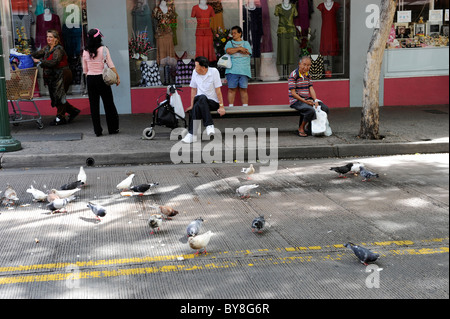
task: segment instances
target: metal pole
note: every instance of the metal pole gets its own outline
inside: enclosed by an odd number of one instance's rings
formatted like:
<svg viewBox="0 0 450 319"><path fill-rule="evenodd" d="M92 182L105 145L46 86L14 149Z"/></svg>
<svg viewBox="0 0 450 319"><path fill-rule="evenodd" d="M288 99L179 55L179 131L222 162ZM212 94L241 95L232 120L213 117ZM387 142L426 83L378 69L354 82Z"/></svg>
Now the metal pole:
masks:
<svg viewBox="0 0 450 319"><path fill-rule="evenodd" d="M5 73L4 62L5 55L3 52L3 45L0 37L0 152L6 152L17 151L22 149L21 143L10 135L10 128L8 106L7 102L6 85Z"/></svg>

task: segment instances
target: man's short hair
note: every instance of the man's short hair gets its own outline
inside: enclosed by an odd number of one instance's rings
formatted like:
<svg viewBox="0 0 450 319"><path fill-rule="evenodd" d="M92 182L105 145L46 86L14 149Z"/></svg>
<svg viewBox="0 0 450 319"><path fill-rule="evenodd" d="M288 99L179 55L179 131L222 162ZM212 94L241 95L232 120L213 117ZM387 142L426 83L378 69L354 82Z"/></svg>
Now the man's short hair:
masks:
<svg viewBox="0 0 450 319"><path fill-rule="evenodd" d="M298 64L299 62L299 64L303 62L303 60L308 59L311 61L312 61L312 60L311 56L307 55L305 55L300 58Z"/></svg>
<svg viewBox="0 0 450 319"><path fill-rule="evenodd" d="M209 62L207 58L202 56L200 56L195 58L195 62L198 62L200 66L207 68L209 67Z"/></svg>

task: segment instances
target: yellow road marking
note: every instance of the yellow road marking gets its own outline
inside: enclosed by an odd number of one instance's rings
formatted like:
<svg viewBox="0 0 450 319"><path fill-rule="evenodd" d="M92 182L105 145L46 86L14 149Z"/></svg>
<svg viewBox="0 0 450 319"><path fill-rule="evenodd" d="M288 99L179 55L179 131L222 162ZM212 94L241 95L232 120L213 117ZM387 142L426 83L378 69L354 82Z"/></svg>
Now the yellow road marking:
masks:
<svg viewBox="0 0 450 319"><path fill-rule="evenodd" d="M0 277L0 285L23 283L44 282L68 280L81 279L106 278L111 277L150 274L165 272L173 272L203 270L220 269L227 268L238 267L240 263L236 261L219 261L214 263L187 265L166 265L158 267L142 267L119 269L103 270L81 271L76 272L34 275L24 275L18 276ZM282 264L296 262L329 261L341 260L343 256L352 253L347 250L344 254L338 253L333 255L329 254L321 256L298 256L276 257L272 256L252 258L251 262L241 264L243 266L252 267L262 263L267 264ZM413 249L409 248L401 250L397 249L391 250L381 256L394 255L392 256L407 255L423 255L449 253L449 247L438 247L434 248L425 248ZM90 264L94 265L94 262L79 262L78 264L86 265ZM133 262L137 262L143 258L132 258ZM165 257L164 260L170 260ZM210 260L202 260L207 262ZM64 264L56 264L61 266ZM66 264L74 266L74 264ZM71 267L72 272L74 267Z"/></svg>

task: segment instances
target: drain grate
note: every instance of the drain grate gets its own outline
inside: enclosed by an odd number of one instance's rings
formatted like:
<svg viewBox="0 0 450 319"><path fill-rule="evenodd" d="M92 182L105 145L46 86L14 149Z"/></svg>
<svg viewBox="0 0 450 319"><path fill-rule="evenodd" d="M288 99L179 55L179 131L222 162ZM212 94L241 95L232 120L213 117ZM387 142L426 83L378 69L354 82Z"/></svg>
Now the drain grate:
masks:
<svg viewBox="0 0 450 319"><path fill-rule="evenodd" d="M424 110L424 112L435 114L447 114L449 113L439 110Z"/></svg>

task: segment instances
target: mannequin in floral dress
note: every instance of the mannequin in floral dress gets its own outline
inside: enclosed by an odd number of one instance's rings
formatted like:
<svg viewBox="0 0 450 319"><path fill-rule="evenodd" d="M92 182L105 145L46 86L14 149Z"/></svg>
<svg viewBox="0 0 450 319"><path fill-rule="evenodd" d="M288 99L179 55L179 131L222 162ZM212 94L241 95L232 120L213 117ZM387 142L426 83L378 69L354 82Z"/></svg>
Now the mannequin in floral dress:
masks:
<svg viewBox="0 0 450 319"><path fill-rule="evenodd" d="M168 6L166 0L161 0L158 7L157 5L153 11L153 18L157 21L157 26L155 35L156 39L157 57L157 62L159 65L161 60L167 57L171 57L175 58L175 53L171 23L176 18L176 14L173 6Z"/></svg>

